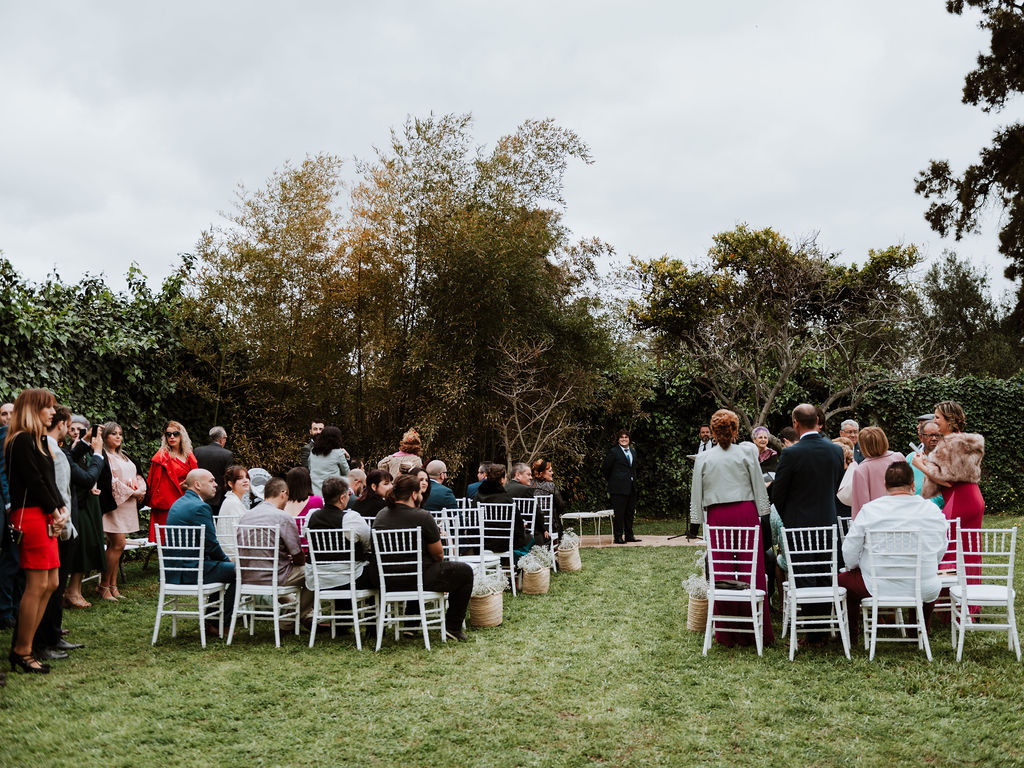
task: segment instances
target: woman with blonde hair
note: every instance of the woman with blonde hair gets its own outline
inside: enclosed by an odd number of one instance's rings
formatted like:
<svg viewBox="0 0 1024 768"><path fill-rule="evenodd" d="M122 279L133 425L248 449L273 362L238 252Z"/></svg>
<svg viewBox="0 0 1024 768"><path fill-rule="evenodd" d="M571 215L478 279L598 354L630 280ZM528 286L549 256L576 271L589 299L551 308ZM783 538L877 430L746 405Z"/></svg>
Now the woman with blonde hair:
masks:
<svg viewBox="0 0 1024 768"><path fill-rule="evenodd" d="M149 542L156 542L155 525L165 525L168 511L175 501L183 495L182 484L189 471L197 468L197 461L192 452L192 445L187 432L181 423L172 420L167 422L162 435L160 448L152 457L146 483L149 489L148 499L151 510L149 534Z"/></svg>
<svg viewBox="0 0 1024 768"><path fill-rule="evenodd" d="M886 491L884 479L886 471L891 464L897 461L905 461L905 457L900 453L889 450L889 442L883 430L876 426L869 426L859 431L859 446L864 458L856 467L853 474L851 492L851 519L856 518L862 506L868 502L886 495Z"/></svg>
<svg viewBox="0 0 1024 768"><path fill-rule="evenodd" d="M100 490L100 506L103 513L103 529L106 536L106 567L98 586L99 598L112 602L124 598L116 588L121 556L125 547L126 535L139 530L138 503L145 496L147 485L138 472L137 465L122 451L123 429L115 422L111 421L101 427L105 461L97 485Z"/></svg>
<svg viewBox="0 0 1024 768"><path fill-rule="evenodd" d="M710 424L711 432L716 444L696 456L691 493L691 519L701 519L706 525L758 527L762 529L760 518L769 514L770 508L766 489L758 459L758 448L752 443L735 444L739 425L738 416L732 410L720 409L713 414ZM755 643L752 635L718 630L715 640L726 646ZM764 559L764 546L758 546L755 588L767 591L767 582ZM769 607L767 599L764 603L763 642L767 644L774 642L774 634L769 614ZM724 603L715 609L723 614L733 610L737 616L743 615L750 607L737 604Z"/></svg>
<svg viewBox="0 0 1024 768"><path fill-rule="evenodd" d="M11 502L8 519L13 528L25 581L9 658L11 669L34 674L47 674L50 666L35 659L32 643L51 595L58 586L59 553L57 539L70 515L56 486L54 457L46 440L46 434L55 413L55 396L46 389L25 389L15 401L4 446L4 455Z"/></svg>

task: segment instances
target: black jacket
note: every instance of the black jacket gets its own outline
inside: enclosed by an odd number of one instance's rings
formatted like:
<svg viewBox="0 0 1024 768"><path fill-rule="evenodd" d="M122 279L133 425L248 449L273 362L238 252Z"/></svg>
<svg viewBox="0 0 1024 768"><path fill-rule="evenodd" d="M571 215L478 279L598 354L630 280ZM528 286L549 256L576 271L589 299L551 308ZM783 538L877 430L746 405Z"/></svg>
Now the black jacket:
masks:
<svg viewBox="0 0 1024 768"><path fill-rule="evenodd" d="M489 503L512 504L512 497L500 482L487 479L481 484L476 497L476 502L480 504ZM516 510L513 533L513 549L523 549L529 541L529 535L521 514ZM485 538L485 548L494 551L503 551L508 543L498 538Z"/></svg>
<svg viewBox="0 0 1024 768"><path fill-rule="evenodd" d="M773 501L785 526L793 528L836 524L836 494L844 473L842 448L817 433L804 435L798 442L782 451L778 464L772 490Z"/></svg>
<svg viewBox="0 0 1024 768"><path fill-rule="evenodd" d="M33 444L32 436L27 431L18 434L4 446L5 463L8 479L12 511L26 507L41 507L44 514L51 514L65 505L56 485L54 461L48 447L45 433L38 447Z"/></svg>
<svg viewBox="0 0 1024 768"><path fill-rule="evenodd" d="M227 468L234 463L233 453L222 446L217 442L196 448L193 453L196 459L198 468L210 471L214 476L217 482L217 495L209 502L213 513L217 514L225 496L226 488L224 479Z"/></svg>
<svg viewBox="0 0 1024 768"><path fill-rule="evenodd" d="M79 505L77 489L88 489L96 485L105 462L101 457L91 453L89 444L84 441L80 441L73 446L73 450L66 447L61 447L70 465L71 503L72 522L78 527L78 511ZM84 468L81 463L81 458L88 453L89 461L88 468Z"/></svg>
<svg viewBox="0 0 1024 768"><path fill-rule="evenodd" d="M602 465L602 474L606 478L609 495L632 495L636 489L636 473L639 463L635 447L629 445L632 463L627 459L621 447L617 444L608 451Z"/></svg>

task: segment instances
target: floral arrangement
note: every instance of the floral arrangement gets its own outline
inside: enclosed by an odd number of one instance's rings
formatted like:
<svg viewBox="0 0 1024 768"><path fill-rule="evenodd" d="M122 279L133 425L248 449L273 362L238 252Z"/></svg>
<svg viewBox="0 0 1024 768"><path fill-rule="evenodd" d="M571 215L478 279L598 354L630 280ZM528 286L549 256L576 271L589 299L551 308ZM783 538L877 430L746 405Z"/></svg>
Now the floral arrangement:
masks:
<svg viewBox="0 0 1024 768"><path fill-rule="evenodd" d="M500 594L510 587L509 579L502 570L486 572L481 566L474 571L474 581L471 595L475 597L481 597L496 594Z"/></svg>
<svg viewBox="0 0 1024 768"><path fill-rule="evenodd" d="M525 572L533 573L541 571L546 568L550 569L554 563L552 554L549 549L544 547L534 546L518 562L517 566Z"/></svg>
<svg viewBox="0 0 1024 768"><path fill-rule="evenodd" d="M570 526L562 532L559 539L558 550L563 551L570 551L579 547L580 543L580 538Z"/></svg>
<svg viewBox="0 0 1024 768"><path fill-rule="evenodd" d="M683 581L683 585L691 599L707 599L708 593L708 584L707 580L702 573L694 573L689 576Z"/></svg>

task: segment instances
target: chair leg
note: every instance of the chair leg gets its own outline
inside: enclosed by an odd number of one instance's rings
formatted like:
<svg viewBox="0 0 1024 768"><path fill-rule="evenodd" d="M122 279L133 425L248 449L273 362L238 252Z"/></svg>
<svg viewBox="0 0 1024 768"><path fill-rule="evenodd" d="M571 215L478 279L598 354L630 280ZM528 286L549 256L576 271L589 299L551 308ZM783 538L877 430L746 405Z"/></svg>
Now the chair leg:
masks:
<svg viewBox="0 0 1024 768"><path fill-rule="evenodd" d="M764 609L763 600L756 600L751 602L752 620L756 650L759 657L763 655L763 617Z"/></svg>
<svg viewBox="0 0 1024 768"><path fill-rule="evenodd" d="M869 661L873 660L875 653L877 642L878 618L878 604L876 603L872 605L871 614L871 630L869 654Z"/></svg>
<svg viewBox="0 0 1024 768"><path fill-rule="evenodd" d="M321 605L318 591L314 593L312 623L310 633L309 648L313 648L318 624L321 617Z"/></svg>
<svg viewBox="0 0 1024 768"><path fill-rule="evenodd" d="M797 636L798 632L797 625L797 608L794 594L791 592L789 596L789 620L790 638L789 659L792 663L794 659L797 646Z"/></svg>
<svg viewBox="0 0 1024 768"><path fill-rule="evenodd" d="M930 663L932 660L932 654L930 648L930 644L927 629L924 620L923 606L918 605L917 609L917 623L919 640L923 641L923 644L927 659Z"/></svg>
<svg viewBox="0 0 1024 768"><path fill-rule="evenodd" d="M206 648L206 634L205 611L206 596L200 593L197 598L199 621L199 630L202 648Z"/></svg>
<svg viewBox="0 0 1024 768"><path fill-rule="evenodd" d="M958 624L957 641L957 653L956 660L961 662L962 656L966 629L964 625L968 611L968 606L965 598L960 604L960 612Z"/></svg>
<svg viewBox="0 0 1024 768"><path fill-rule="evenodd" d="M164 595L161 593L158 597L158 603L154 629L151 643L153 646L157 642L161 620L163 614L164 602Z"/></svg>
<svg viewBox="0 0 1024 768"><path fill-rule="evenodd" d="M841 640L846 658L850 661L850 646L849 627L847 615L847 607L845 595L838 599L835 605L835 609L839 618L839 631Z"/></svg>
<svg viewBox="0 0 1024 768"><path fill-rule="evenodd" d="M378 595L377 602L376 637L376 643L375 652L380 650L382 642L384 630L385 613L386 609L386 603L382 604L380 597Z"/></svg>
<svg viewBox="0 0 1024 768"><path fill-rule="evenodd" d="M236 584L236 591L232 618L230 624L226 641L226 645L230 645L232 641L238 615L240 608L241 594Z"/></svg>
<svg viewBox="0 0 1024 768"><path fill-rule="evenodd" d="M275 642L275 646L279 648L280 646L280 604L276 593L271 596L273 603L273 618Z"/></svg>
<svg viewBox="0 0 1024 768"><path fill-rule="evenodd" d="M1007 604L1008 622L1010 628L1008 632L1010 636L1011 644L1011 650L1015 651L1018 663L1021 661L1021 652L1020 643L1016 620L1014 602L1012 600Z"/></svg>
<svg viewBox="0 0 1024 768"><path fill-rule="evenodd" d="M704 643L703 648L702 655L706 656L710 647L714 623L714 609L715 605L713 599L709 598L708 603L708 612L706 622Z"/></svg>

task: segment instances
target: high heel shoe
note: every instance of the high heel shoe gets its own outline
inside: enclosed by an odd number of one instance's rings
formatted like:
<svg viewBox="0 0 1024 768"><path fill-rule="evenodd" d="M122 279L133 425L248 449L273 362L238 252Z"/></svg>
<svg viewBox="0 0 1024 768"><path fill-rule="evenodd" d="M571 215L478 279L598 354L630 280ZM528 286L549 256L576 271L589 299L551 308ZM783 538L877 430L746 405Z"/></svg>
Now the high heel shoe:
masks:
<svg viewBox="0 0 1024 768"><path fill-rule="evenodd" d="M49 665L40 662L31 654L24 655L18 654L12 649L9 655L9 659L12 671L16 671L32 674L47 674L51 671Z"/></svg>
<svg viewBox="0 0 1024 768"><path fill-rule="evenodd" d="M105 585L100 584L97 588L99 597L103 600L113 602L117 602L117 598L114 596L110 587Z"/></svg>

